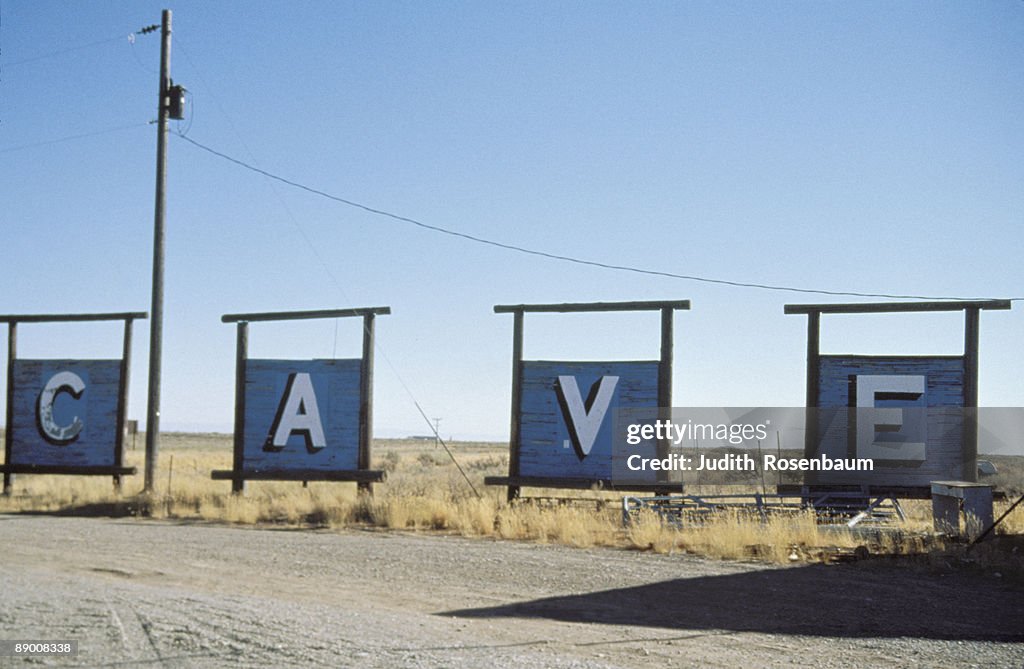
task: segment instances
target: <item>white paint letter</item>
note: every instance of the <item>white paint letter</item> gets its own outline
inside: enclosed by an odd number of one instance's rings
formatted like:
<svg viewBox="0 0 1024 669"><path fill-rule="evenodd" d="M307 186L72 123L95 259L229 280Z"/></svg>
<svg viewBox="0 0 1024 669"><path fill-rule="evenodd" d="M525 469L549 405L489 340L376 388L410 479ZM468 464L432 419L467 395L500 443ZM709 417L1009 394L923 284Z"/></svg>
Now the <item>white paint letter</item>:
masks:
<svg viewBox="0 0 1024 669"><path fill-rule="evenodd" d="M309 373L292 373L289 377L270 435L264 449L270 451L280 451L285 447L288 439L294 432L305 438L307 450L311 453L322 449L327 446L315 392Z"/></svg>
<svg viewBox="0 0 1024 669"><path fill-rule="evenodd" d="M886 397L915 400L925 393L926 381L924 375L859 375L856 379L857 419L857 456L861 457L882 460L925 461L925 442L876 441L876 432L899 432L904 426L904 411L899 408L876 408L876 400Z"/></svg>
<svg viewBox="0 0 1024 669"><path fill-rule="evenodd" d="M579 459L583 460L591 451L613 396L619 376L603 376L592 387L586 401L582 398L575 376L559 376L555 389L573 445Z"/></svg>
<svg viewBox="0 0 1024 669"><path fill-rule="evenodd" d="M39 396L37 404L37 425L40 433L46 441L56 445L66 445L76 440L84 427L83 423L76 415L70 424L61 426L56 424L53 416L54 404L59 393L66 392L76 399L80 398L85 388L85 383L75 372L63 371L51 377L44 387Z"/></svg>

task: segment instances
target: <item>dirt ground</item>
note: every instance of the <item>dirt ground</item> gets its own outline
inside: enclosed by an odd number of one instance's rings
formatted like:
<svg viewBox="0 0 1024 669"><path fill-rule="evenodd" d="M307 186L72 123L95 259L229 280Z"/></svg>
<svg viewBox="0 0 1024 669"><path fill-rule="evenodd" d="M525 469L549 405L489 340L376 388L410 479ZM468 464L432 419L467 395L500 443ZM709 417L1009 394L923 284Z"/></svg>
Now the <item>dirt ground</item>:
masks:
<svg viewBox="0 0 1024 669"><path fill-rule="evenodd" d="M547 667L847 667L1024 667L1024 588L1001 577L871 562L837 566L780 567L623 551L375 531L328 531L234 527L133 519L81 518L18 514L0 516L0 639L79 640L80 652L75 658L0 658L0 666L153 667Z"/></svg>

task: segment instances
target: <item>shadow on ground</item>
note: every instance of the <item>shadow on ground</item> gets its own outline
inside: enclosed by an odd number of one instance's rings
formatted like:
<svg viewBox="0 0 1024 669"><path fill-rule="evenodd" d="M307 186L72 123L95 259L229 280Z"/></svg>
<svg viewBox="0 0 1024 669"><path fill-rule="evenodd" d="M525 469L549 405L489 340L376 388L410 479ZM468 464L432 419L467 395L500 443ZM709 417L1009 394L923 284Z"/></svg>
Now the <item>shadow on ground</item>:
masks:
<svg viewBox="0 0 1024 669"><path fill-rule="evenodd" d="M1024 642L1024 589L995 577L958 573L940 574L902 567L870 564L843 566L817 565L752 571L737 574L677 579L639 586L544 598L501 606L446 611L438 615L472 618L533 618L567 622L638 626L688 631L711 630L855 638L911 637L924 639Z"/></svg>
<svg viewBox="0 0 1024 669"><path fill-rule="evenodd" d="M126 500L115 502L103 502L78 504L52 510L40 510L30 509L5 511L4 514L13 517L20 515L29 516L78 517L113 518L121 518L145 515L143 504Z"/></svg>

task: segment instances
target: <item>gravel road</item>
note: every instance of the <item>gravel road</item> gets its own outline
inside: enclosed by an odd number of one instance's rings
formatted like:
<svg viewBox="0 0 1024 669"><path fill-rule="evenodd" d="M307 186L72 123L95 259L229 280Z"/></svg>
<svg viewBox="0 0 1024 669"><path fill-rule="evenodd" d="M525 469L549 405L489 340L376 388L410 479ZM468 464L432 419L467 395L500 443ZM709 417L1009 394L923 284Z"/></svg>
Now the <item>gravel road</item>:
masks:
<svg viewBox="0 0 1024 669"><path fill-rule="evenodd" d="M1024 589L991 575L947 573L869 562L843 566L777 567L631 552L376 531L325 531L236 527L130 519L73 518L38 515L0 515L0 639L77 639L81 650L75 658L0 658L0 666L159 667L473 667L525 669L555 667L861 667L1024 667Z"/></svg>

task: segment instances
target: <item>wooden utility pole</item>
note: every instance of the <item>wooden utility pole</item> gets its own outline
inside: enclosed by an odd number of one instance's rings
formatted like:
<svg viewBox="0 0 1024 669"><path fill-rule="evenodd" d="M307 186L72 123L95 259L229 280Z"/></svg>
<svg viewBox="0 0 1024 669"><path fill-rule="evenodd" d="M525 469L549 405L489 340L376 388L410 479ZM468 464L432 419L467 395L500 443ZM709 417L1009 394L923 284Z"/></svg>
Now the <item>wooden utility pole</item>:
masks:
<svg viewBox="0 0 1024 669"><path fill-rule="evenodd" d="M164 229L165 209L167 119L169 113L171 29L171 10L163 10L161 30L162 40L158 100L158 128L152 286L148 389L148 401L146 431L144 491L153 492L159 446L160 391L161 378L165 234Z"/></svg>

